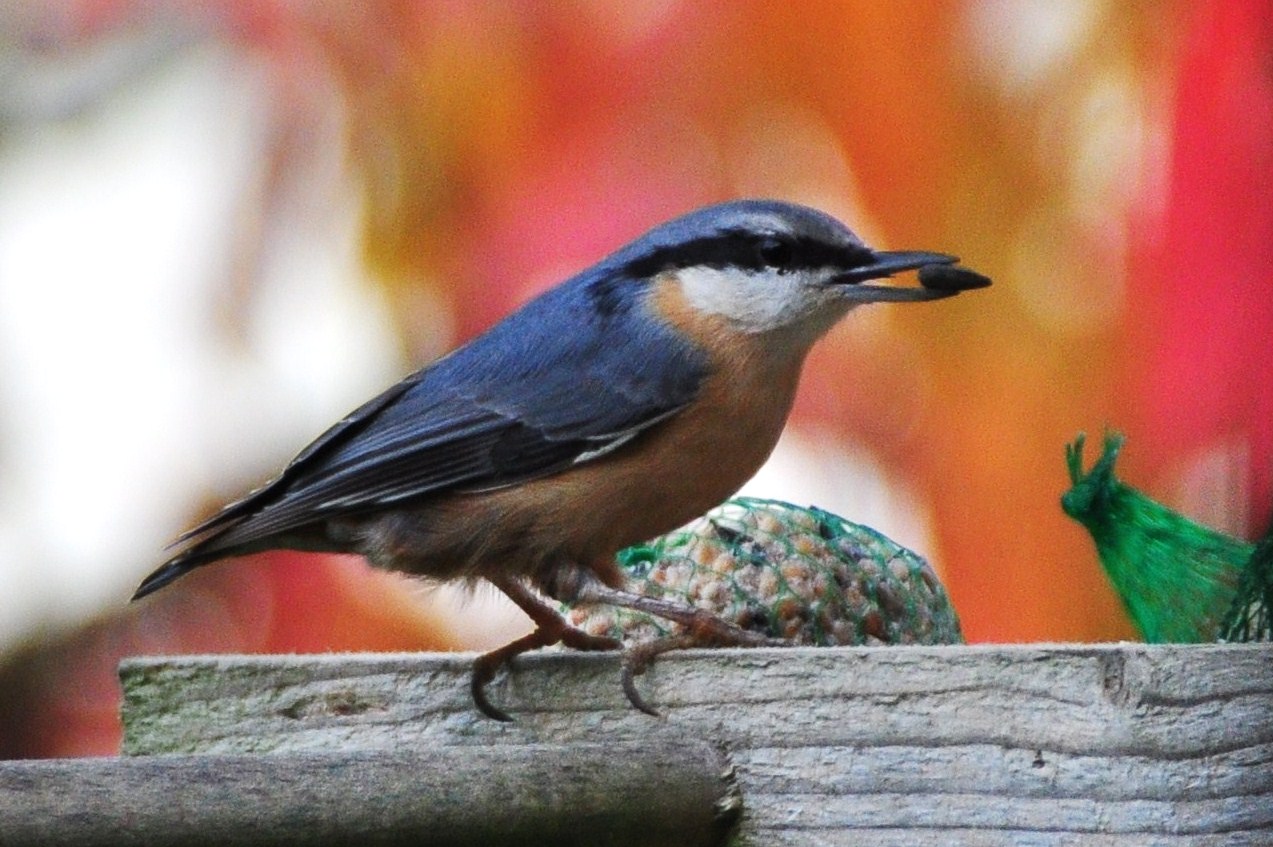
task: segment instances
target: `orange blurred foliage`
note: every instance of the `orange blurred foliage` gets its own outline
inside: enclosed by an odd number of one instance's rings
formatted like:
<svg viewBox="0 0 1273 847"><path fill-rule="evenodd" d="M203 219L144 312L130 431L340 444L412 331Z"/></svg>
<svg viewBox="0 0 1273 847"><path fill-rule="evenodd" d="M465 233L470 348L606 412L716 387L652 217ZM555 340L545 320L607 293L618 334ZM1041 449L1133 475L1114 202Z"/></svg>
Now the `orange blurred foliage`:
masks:
<svg viewBox="0 0 1273 847"><path fill-rule="evenodd" d="M1107 640L1133 636L1085 534L1058 509L1065 481L1062 446L1081 430L1111 425L1130 434L1123 475L1170 503L1221 449L1241 460L1210 481L1238 492L1239 514L1218 514L1228 530L1253 534L1269 518L1273 443L1273 389L1266 361L1273 332L1272 91L1273 8L1266 3L1005 4L985 2L631 3L302 3L246 1L205 8L219 37L268 61L281 109L305 114L319 90L336 90L345 114L348 162L363 187L363 254L392 298L407 349L422 354L470 337L536 292L666 217L711 200L763 194L811 203L840 216L879 247L948 250L995 279L995 287L937 309L897 310L842 326L814 352L801 389L793 424L864 446L923 499L933 531L933 548L970 641ZM238 650L392 649L450 645L452 639L396 605L391 582L369 589L358 567L279 554L271 577L257 563L209 570L131 616L115 647ZM94 742L60 743L53 728L39 728L30 749L50 754L109 747L109 727ZM301 132L274 152L284 161L305 139Z"/></svg>

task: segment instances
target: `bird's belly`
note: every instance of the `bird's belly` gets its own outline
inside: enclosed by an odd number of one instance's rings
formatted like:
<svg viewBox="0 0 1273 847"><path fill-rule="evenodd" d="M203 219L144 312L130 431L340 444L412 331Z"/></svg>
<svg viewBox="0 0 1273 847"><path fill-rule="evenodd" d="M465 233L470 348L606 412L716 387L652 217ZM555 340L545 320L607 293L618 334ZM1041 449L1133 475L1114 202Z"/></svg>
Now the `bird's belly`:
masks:
<svg viewBox="0 0 1273 847"><path fill-rule="evenodd" d="M669 531L704 513L737 491L767 459L781 432L786 415L740 416L721 405L700 405L644 434L623 451L553 479L540 480L534 484L542 489L545 508L563 511L557 531L572 539L572 551L585 561L611 556L619 549Z"/></svg>
<svg viewBox="0 0 1273 847"><path fill-rule="evenodd" d="M699 401L609 454L551 475L499 490L445 496L374 522L367 530L366 555L376 564L440 579L512 574L542 581L560 566L590 567L611 584L617 578L613 563L616 551L677 528L728 498L754 474L771 452L783 428L794 394L795 378L767 379L773 375L753 372L741 379L758 383L742 386L737 379L719 378L706 387Z"/></svg>

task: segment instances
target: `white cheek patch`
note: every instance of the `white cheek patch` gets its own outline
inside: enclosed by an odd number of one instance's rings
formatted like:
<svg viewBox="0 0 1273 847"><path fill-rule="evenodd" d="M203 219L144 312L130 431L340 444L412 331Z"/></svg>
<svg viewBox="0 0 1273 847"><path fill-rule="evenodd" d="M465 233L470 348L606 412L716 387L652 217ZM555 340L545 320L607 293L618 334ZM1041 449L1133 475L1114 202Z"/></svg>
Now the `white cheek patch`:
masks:
<svg viewBox="0 0 1273 847"><path fill-rule="evenodd" d="M826 298L807 282L801 273L780 274L773 271L746 271L735 269L728 270L706 267L689 267L676 273L689 306L703 313L722 316L743 330L749 332L762 332L778 328L798 321L814 312Z"/></svg>

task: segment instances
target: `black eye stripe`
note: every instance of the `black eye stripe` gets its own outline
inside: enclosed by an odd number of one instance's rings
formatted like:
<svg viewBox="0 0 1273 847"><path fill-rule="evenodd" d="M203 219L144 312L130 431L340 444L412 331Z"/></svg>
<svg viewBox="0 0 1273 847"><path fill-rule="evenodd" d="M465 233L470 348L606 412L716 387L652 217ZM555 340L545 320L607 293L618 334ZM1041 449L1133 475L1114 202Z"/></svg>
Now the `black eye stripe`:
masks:
<svg viewBox="0 0 1273 847"><path fill-rule="evenodd" d="M805 238L785 236L758 236L750 233L726 232L670 246L658 248L631 259L622 267L630 276L653 276L661 272L695 266L756 271L776 266L772 260L782 259L780 268L792 271L828 267L850 269L868 264L873 260L873 253L866 246L848 244L834 245Z"/></svg>
<svg viewBox="0 0 1273 847"><path fill-rule="evenodd" d="M759 257L764 264L770 267L785 271L790 269L794 253L794 247L788 240L773 236L761 239L756 247Z"/></svg>

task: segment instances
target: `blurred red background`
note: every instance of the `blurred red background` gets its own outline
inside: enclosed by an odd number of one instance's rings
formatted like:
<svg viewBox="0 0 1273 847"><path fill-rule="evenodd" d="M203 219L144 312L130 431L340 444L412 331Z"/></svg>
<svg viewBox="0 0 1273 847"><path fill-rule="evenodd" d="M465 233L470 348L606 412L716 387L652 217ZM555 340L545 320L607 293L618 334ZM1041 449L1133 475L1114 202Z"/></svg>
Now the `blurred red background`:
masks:
<svg viewBox="0 0 1273 847"><path fill-rule="evenodd" d="M1066 485L1061 449L1077 432L1111 426L1129 434L1121 476L1151 494L1221 529L1251 538L1268 523L1273 495L1273 179L1273 8L1267 2L1086 4L963 2L529 4L232 2L170 5L81 0L8 20L23 50L47 63L151 30L180 34L159 66L211 45L259 68L269 92L257 179L240 200L239 230L223 247L232 252L279 237L270 220L312 173L315 144L336 111L342 172L356 186L359 257L392 316L405 371L480 331L525 299L664 218L701 204L737 196L776 196L826 208L879 247L947 250L995 279L995 287L932 309L894 309L846 322L814 351L791 424L830 452L845 444L870 456L919 505L925 553L941 570L970 641L1107 640L1134 636L1084 534L1056 505ZM491 642L476 611L445 614L418 601L419 589L350 560L278 553L208 569L134 608L111 596L97 620L39 630L0 650L0 757L111 753L119 747L114 665L122 654L463 648ZM253 309L256 275L238 255L221 276L223 321ZM160 557L129 565L125 582L136 582ZM275 468L304 443L301 438L272 456ZM224 491L194 492L211 509Z"/></svg>

